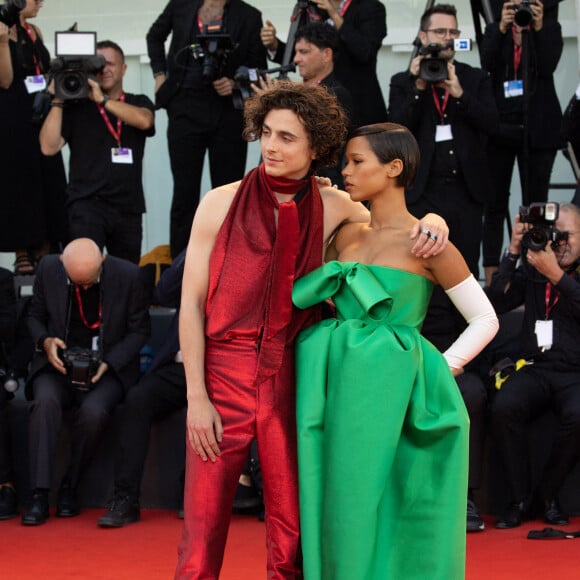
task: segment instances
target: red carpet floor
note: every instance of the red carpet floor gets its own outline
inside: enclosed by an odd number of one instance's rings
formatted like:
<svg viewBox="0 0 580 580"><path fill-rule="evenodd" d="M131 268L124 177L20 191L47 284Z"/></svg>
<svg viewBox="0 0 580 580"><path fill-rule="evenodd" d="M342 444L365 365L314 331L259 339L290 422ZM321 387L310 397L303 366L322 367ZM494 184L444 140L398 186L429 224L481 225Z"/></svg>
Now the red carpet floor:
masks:
<svg viewBox="0 0 580 580"><path fill-rule="evenodd" d="M143 510L141 523L118 529L103 530L96 527L96 520L103 510L85 510L78 518L70 519L51 518L45 525L37 527L23 527L18 519L0 522L0 577L4 580L142 580L171 579L176 561L176 549L182 525L173 512L158 510ZM580 540L549 540L533 541L525 539L529 529L543 529L544 525L541 521L528 522L516 530L494 530L492 518L486 518L487 530L482 533L468 535L467 567L466 580L524 580L580 579ZM252 516L235 516L231 528L221 580L259 580L265 578L264 525ZM565 529L574 530L580 529L580 518L576 517Z"/></svg>

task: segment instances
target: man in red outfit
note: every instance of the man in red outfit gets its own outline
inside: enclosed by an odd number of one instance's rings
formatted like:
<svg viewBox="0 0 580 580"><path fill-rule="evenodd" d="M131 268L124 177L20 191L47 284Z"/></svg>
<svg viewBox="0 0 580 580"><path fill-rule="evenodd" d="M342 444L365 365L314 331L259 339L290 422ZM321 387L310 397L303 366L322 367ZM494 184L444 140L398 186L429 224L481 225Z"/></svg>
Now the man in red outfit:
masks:
<svg viewBox="0 0 580 580"><path fill-rule="evenodd" d="M312 176L318 167L334 164L344 142L347 121L335 99L322 88L286 82L247 101L245 112L245 138L260 140L263 163L240 181L211 190L200 203L192 226L184 272L180 321L180 337L187 382L188 413L187 418L187 467L185 489L185 523L175 578L218 578L221 567L235 490L253 439L257 439L263 479L268 557L268 579L301 578L295 419L294 338L300 330L320 317L318 308L302 311L294 308L290 299L294 280L321 265L328 240L339 226L348 221L368 221L368 212L361 204L352 202L346 193L331 187L319 187ZM428 257L441 249L447 237L446 226L434 215L429 220L418 225L413 235L418 239L413 251ZM428 228L434 236L419 235Z"/></svg>

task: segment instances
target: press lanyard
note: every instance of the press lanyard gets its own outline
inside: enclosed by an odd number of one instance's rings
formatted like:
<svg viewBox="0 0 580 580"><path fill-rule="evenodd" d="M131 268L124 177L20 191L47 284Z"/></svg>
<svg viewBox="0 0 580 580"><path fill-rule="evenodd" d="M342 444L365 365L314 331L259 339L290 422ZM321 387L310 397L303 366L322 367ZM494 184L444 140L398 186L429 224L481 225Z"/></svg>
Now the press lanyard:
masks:
<svg viewBox="0 0 580 580"><path fill-rule="evenodd" d="M32 53L33 58L33 62L36 70L36 75L40 75L41 71L37 57L34 50L35 37L33 33L32 27L28 24L25 25L25 30L32 43L33 55Z"/></svg>
<svg viewBox="0 0 580 580"><path fill-rule="evenodd" d="M344 15L348 9L352 1L353 0L343 0L339 8L339 12L341 16L345 16Z"/></svg>
<svg viewBox="0 0 580 580"><path fill-rule="evenodd" d="M80 316L83 323L88 329L93 330L97 329L101 326L102 312L102 304L99 298L98 309L98 318L96 322L89 324L87 319L85 315L81 297L79 285L76 284L74 285L76 298Z"/></svg>
<svg viewBox="0 0 580 580"><path fill-rule="evenodd" d="M545 303L546 307L545 312L545 317L547 321L553 308L559 301L560 294L557 290L553 303L550 304L552 295L552 291L553 287L551 283L547 281L545 289Z"/></svg>
<svg viewBox="0 0 580 580"><path fill-rule="evenodd" d="M121 137L122 127L123 121L119 118L117 118L116 129L113 126L103 106L97 103L96 104L98 109L101 114L106 125L108 130L113 137L116 141L119 147L121 146ZM125 93L123 92L120 97L119 101L125 102Z"/></svg>
<svg viewBox="0 0 580 580"><path fill-rule="evenodd" d="M516 33L514 28L512 25L512 35L514 42L514 79L517 79L518 71L521 63L522 55L522 45L517 45L515 39Z"/></svg>
<svg viewBox="0 0 580 580"><path fill-rule="evenodd" d="M441 124L444 124L444 116L446 108L448 103L449 98L449 94L446 90L443 98L443 102L441 103L435 87L431 85L434 103L437 110L439 114L441 120Z"/></svg>

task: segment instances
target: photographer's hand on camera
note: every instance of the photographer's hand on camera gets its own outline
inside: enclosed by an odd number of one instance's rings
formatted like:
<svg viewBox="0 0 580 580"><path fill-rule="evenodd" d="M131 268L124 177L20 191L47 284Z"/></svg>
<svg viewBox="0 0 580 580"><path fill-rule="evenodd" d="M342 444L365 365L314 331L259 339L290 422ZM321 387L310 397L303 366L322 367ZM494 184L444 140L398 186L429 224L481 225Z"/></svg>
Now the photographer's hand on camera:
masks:
<svg viewBox="0 0 580 580"><path fill-rule="evenodd" d="M544 250L536 251L529 249L526 255L527 262L554 285L556 285L565 273L558 263L557 257L549 243Z"/></svg>
<svg viewBox="0 0 580 580"><path fill-rule="evenodd" d="M419 55L412 59L409 69L411 76L415 79L414 82L415 89L419 91L424 91L427 87L427 82L419 77L420 71L420 67L422 60L426 57Z"/></svg>
<svg viewBox="0 0 580 580"><path fill-rule="evenodd" d="M321 10L325 11L333 22L337 30L340 30L344 22L344 19L339 10L341 2L339 0L338 2L331 0L312 0L315 5Z"/></svg>
<svg viewBox="0 0 580 580"><path fill-rule="evenodd" d="M228 77L221 77L212 82L215 91L221 96L231 96L233 90L234 84L234 80Z"/></svg>
<svg viewBox="0 0 580 580"><path fill-rule="evenodd" d="M42 346L47 356L49 363L59 372L64 375L66 375L66 369L62 360L59 356L59 349L63 350L67 347L62 339L55 337L48 337L44 339Z"/></svg>
<svg viewBox="0 0 580 580"><path fill-rule="evenodd" d="M258 83L250 83L250 86L255 95L260 95L270 89L275 88L278 83L276 79L272 79L268 73L264 76L260 76Z"/></svg>
<svg viewBox="0 0 580 580"><path fill-rule="evenodd" d="M94 376L90 379L92 384L96 384L108 370L109 366L106 362L102 361L99 365L98 369Z"/></svg>
<svg viewBox="0 0 580 580"><path fill-rule="evenodd" d="M457 76L454 63L450 60L447 65L448 75L448 79L439 85L436 85L446 89L451 96L459 100L463 94L463 89L461 85Z"/></svg>
<svg viewBox="0 0 580 580"><path fill-rule="evenodd" d="M165 73L161 72L154 74L154 90L155 94L156 94L167 79L167 77Z"/></svg>
<svg viewBox="0 0 580 580"><path fill-rule="evenodd" d="M515 23L515 17L517 10L516 4L512 1L508 1L503 4L502 8L501 19L499 24L499 28L502 34L506 34L512 26L516 26L516 32L520 33L521 31ZM534 31L539 32L543 26L543 3L539 0L529 4L529 6L532 12L532 27Z"/></svg>

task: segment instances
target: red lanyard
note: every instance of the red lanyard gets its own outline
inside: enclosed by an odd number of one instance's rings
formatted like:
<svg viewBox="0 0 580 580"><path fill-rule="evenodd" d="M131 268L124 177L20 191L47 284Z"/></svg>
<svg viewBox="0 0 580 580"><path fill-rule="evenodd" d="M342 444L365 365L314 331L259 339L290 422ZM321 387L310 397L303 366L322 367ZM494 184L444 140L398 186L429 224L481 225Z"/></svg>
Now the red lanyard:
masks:
<svg viewBox="0 0 580 580"><path fill-rule="evenodd" d="M345 16L344 15L348 9L352 1L353 0L343 0L343 1L340 6L339 11L340 15L343 16Z"/></svg>
<svg viewBox="0 0 580 580"><path fill-rule="evenodd" d="M87 320L85 315L79 286L75 283L75 293L79 311L80 316L83 323L88 329L93 330L97 329L101 326L102 310L102 305L100 299L98 306L98 318L96 322L89 324Z"/></svg>
<svg viewBox="0 0 580 580"><path fill-rule="evenodd" d="M448 90L447 92L446 90L443 98L443 102L441 103L435 87L431 85L434 103L437 110L439 114L441 120L441 124L444 124L444 117L446 108L448 104L449 96Z"/></svg>
<svg viewBox="0 0 580 580"><path fill-rule="evenodd" d="M557 290L556 295L552 304L550 304L552 294L552 290L553 286L550 282L547 282L545 289L545 303L546 307L545 312L546 320L548 319L553 308L559 300L560 294Z"/></svg>
<svg viewBox="0 0 580 580"><path fill-rule="evenodd" d="M517 79L518 70L521 63L522 53L522 45L516 45L516 32L514 27L512 25L512 35L514 42L514 79Z"/></svg>
<svg viewBox="0 0 580 580"><path fill-rule="evenodd" d="M97 103L97 107L106 125L108 130L113 137L117 142L117 143L120 148L121 140L122 122L120 118L117 118L116 129L113 126L105 110L101 105ZM123 92L119 100L122 102L125 102L125 93Z"/></svg>
<svg viewBox="0 0 580 580"><path fill-rule="evenodd" d="M36 75L40 75L41 71L38 60L34 51L35 38L32 27L28 24L25 25L25 30L30 39L32 43L33 53L33 62L35 66L36 71Z"/></svg>

